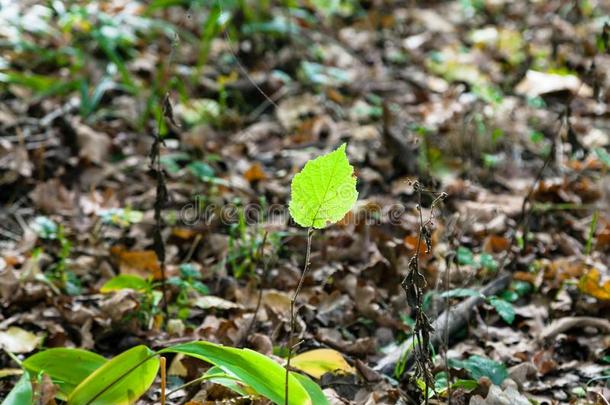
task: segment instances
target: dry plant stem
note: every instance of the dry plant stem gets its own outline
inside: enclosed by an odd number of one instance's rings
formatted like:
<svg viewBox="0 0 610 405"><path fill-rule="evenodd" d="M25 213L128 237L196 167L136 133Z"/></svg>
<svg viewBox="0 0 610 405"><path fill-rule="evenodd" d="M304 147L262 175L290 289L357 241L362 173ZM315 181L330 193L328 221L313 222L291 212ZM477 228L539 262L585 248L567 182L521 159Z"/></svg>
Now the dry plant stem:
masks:
<svg viewBox="0 0 610 405"><path fill-rule="evenodd" d="M247 329L240 342L239 346L243 347L247 338L250 334L256 322L257 315L260 309L262 298L263 289L262 288L262 281L266 276L268 265L268 261L266 261L263 266L263 274L262 272L261 280L257 283L258 293L257 303L253 315L252 319ZM265 231L262 242L258 249L256 258L255 263L255 269L257 268L262 260L264 249L267 239L268 235L268 231Z"/></svg>
<svg viewBox="0 0 610 405"><path fill-rule="evenodd" d="M481 295L468 298L461 302L452 309L448 308L433 322L434 333L431 335L430 342L434 347L438 347L443 339L443 335L448 336L454 335L467 324L476 306L483 302ZM390 375L394 372L395 367L405 352L412 344L412 340L407 340L382 358L375 369L385 374ZM489 296L494 295L503 290L509 285L512 279L512 275L507 272L502 272L493 280L479 290L482 296ZM414 358L413 353L409 353L406 360L405 372L412 367Z"/></svg>
<svg viewBox="0 0 610 405"><path fill-rule="evenodd" d="M311 248L313 232L313 228L309 228L307 235L307 244L305 261L303 271L294 294L290 303L290 329L288 343L288 351L286 367L285 382L285 405L289 405L289 381L290 365L292 354L293 345L292 344L292 340L294 335L295 317L295 304L307 273L309 266L311 252Z"/></svg>
<svg viewBox="0 0 610 405"><path fill-rule="evenodd" d="M156 176L156 195L154 207L154 212L155 226L153 235L154 245L154 250L160 263L161 277L161 285L163 297L163 310L165 317L165 323L169 318L169 314L167 302L167 290L165 268L165 244L163 240L162 233L163 222L162 213L163 208L168 199L168 192L165 182L165 178L160 158L160 149L163 142L160 133L163 116L159 116L156 137L151 149L150 157L151 161L151 166ZM164 104L169 103L168 98L166 94Z"/></svg>
<svg viewBox="0 0 610 405"><path fill-rule="evenodd" d="M166 358L162 356L160 358L161 381L161 400L160 398L161 405L165 405L166 401Z"/></svg>

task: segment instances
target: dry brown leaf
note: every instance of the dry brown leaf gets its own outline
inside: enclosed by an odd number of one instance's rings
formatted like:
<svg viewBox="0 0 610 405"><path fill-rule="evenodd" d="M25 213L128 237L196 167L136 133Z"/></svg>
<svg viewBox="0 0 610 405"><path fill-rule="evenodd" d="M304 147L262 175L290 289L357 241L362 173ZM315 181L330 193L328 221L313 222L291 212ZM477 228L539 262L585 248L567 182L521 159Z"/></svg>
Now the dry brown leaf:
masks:
<svg viewBox="0 0 610 405"><path fill-rule="evenodd" d="M506 238L502 236L494 235L492 234L487 237L484 242L483 246L483 250L488 253L500 253L505 251L510 248L510 241Z"/></svg>

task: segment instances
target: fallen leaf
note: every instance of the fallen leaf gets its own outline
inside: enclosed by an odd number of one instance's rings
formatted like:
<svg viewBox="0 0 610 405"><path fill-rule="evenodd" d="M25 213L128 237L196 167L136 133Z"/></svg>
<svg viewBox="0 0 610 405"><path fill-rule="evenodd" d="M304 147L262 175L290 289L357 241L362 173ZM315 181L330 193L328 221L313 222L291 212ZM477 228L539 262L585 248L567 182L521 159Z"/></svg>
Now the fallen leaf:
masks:
<svg viewBox="0 0 610 405"><path fill-rule="evenodd" d="M483 247L483 251L489 253L500 253L505 251L509 249L510 245L510 241L506 238L501 236L494 235L492 234L487 237L484 242Z"/></svg>
<svg viewBox="0 0 610 405"><path fill-rule="evenodd" d="M13 326L2 332L0 332L0 348L13 353L28 353L34 350L42 342L42 337L18 327Z"/></svg>
<svg viewBox="0 0 610 405"><path fill-rule="evenodd" d="M599 270L593 268L580 279L579 286L579 290L600 300L606 301L610 301L610 280L606 280L602 285L600 281L601 276Z"/></svg>
<svg viewBox="0 0 610 405"><path fill-rule="evenodd" d="M315 378L319 378L326 373L330 372L334 373L338 371L346 373L353 374L355 370L346 361L340 352L330 349L317 349L302 353L294 357L290 365L310 375Z"/></svg>
<svg viewBox="0 0 610 405"><path fill-rule="evenodd" d="M515 91L518 94L524 94L530 97L536 97L545 94L564 90L568 90L574 94L576 92L583 97L590 97L592 94L592 89L581 81L577 76L571 75L563 75L547 73L530 70L526 73L525 78L516 86Z"/></svg>
<svg viewBox="0 0 610 405"><path fill-rule="evenodd" d="M146 278L152 275L153 278L157 280L162 278L161 270L157 256L155 252L151 250L137 251L129 251L121 246L115 246L111 248L111 253L118 259L120 271L121 274L127 274L139 276L143 278Z"/></svg>
<svg viewBox="0 0 610 405"><path fill-rule="evenodd" d="M198 297L192 301L192 305L194 305L200 308L205 309L212 308L224 310L242 308L242 306L231 301L215 296L211 296L202 296Z"/></svg>
<svg viewBox="0 0 610 405"><path fill-rule="evenodd" d="M249 182L253 182L257 181L264 180L268 177L264 170L261 164L257 162L256 162L250 166L248 170L245 171L244 176Z"/></svg>

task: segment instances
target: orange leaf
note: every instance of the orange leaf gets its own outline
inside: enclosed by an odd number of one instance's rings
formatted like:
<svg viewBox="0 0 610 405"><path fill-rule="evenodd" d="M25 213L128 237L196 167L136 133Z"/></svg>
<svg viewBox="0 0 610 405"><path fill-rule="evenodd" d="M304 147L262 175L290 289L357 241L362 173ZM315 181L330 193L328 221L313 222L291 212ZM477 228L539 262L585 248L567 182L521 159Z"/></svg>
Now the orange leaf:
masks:
<svg viewBox="0 0 610 405"><path fill-rule="evenodd" d="M579 289L583 292L596 298L600 300L606 301L610 301L610 280L605 281L603 285L599 283L601 278L599 270L592 268L589 272L580 279L579 285Z"/></svg>
<svg viewBox="0 0 610 405"><path fill-rule="evenodd" d="M250 182L264 180L268 177L264 170L261 164L257 162L253 164L252 164L248 170L244 173L244 177Z"/></svg>
<svg viewBox="0 0 610 405"><path fill-rule="evenodd" d="M484 240L483 250L488 253L500 253L505 251L509 249L510 245L510 241L506 238L501 236L494 235L490 235Z"/></svg>
<svg viewBox="0 0 610 405"><path fill-rule="evenodd" d="M153 279L161 279L161 271L158 259L156 254L153 250L133 251L129 251L120 246L115 246L111 248L111 252L118 259L120 272L122 274L130 274L146 278L152 275Z"/></svg>

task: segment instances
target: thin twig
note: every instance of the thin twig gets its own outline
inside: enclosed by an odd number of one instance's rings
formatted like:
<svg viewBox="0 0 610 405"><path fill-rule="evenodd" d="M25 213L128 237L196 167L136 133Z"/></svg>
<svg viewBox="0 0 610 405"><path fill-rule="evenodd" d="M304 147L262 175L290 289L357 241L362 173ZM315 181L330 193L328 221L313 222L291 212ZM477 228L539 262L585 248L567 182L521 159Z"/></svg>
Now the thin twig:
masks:
<svg viewBox="0 0 610 405"><path fill-rule="evenodd" d="M165 405L166 401L166 358L162 356L160 356L160 360L161 380L161 400L160 398L161 405Z"/></svg>
<svg viewBox="0 0 610 405"><path fill-rule="evenodd" d="M294 309L296 301L301 289L308 270L309 269L313 231L313 228L309 227L308 230L306 256L303 271L294 294L290 303L290 329L288 343L288 351L286 367L285 382L285 405L289 405L289 382L290 364L293 350L292 341L294 333L295 321L295 313Z"/></svg>
<svg viewBox="0 0 610 405"><path fill-rule="evenodd" d="M250 323L245 333L242 338L239 346L243 346L245 343L245 341L250 334L254 326L261 305L263 292L262 283L266 276L269 262L269 260L264 262L262 275L261 276L261 280L257 283L258 293L257 303ZM261 262L263 255L264 249L267 239L268 235L268 231L265 231L262 242L259 246L255 263L255 270Z"/></svg>

